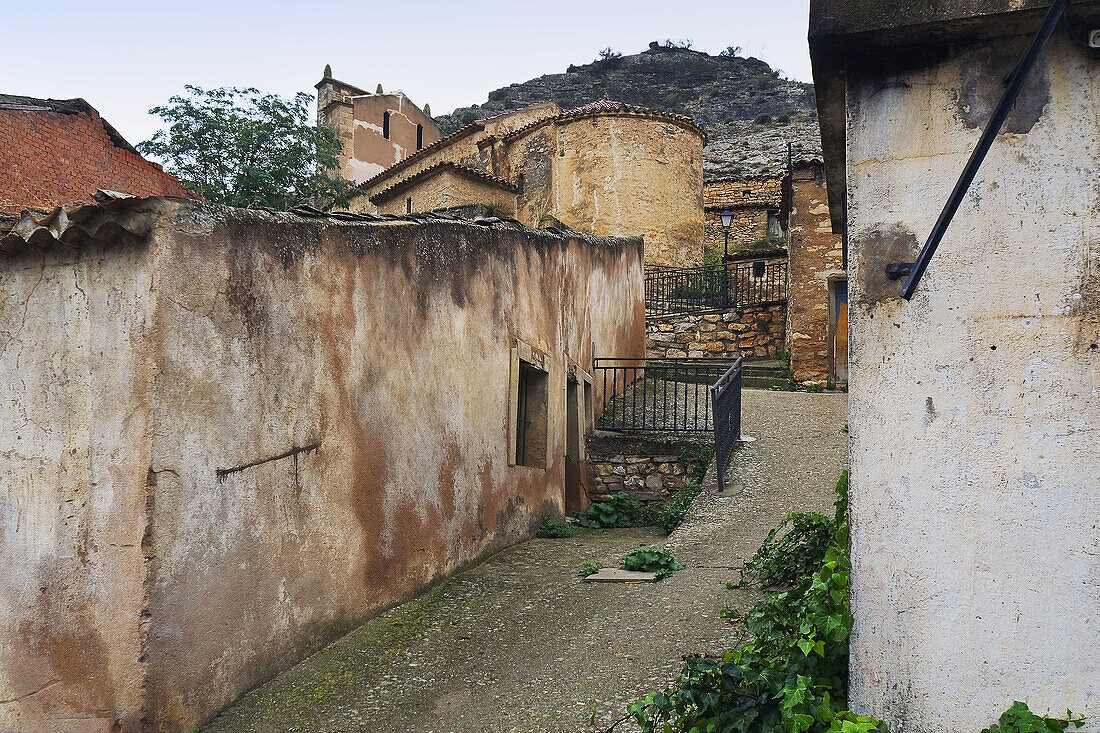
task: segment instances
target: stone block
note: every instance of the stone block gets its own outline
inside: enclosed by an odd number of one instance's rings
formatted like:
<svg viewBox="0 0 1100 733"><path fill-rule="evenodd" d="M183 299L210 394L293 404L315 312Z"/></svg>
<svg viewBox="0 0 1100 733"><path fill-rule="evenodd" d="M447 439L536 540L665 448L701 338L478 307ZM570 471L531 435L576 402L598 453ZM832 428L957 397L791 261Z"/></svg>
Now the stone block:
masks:
<svg viewBox="0 0 1100 733"><path fill-rule="evenodd" d="M656 463L674 463L679 461L679 456L675 455L662 455L658 456L654 456L652 460Z"/></svg>
<svg viewBox="0 0 1100 733"><path fill-rule="evenodd" d="M612 473L613 469L611 465L600 463L602 464L594 464L595 472L597 476L606 476Z"/></svg>
<svg viewBox="0 0 1100 733"><path fill-rule="evenodd" d="M626 476L626 467L622 465L618 465L613 467L609 473L614 475L621 476ZM604 475L609 475L607 474L601 474Z"/></svg>
<svg viewBox="0 0 1100 733"><path fill-rule="evenodd" d="M701 358L705 356L705 352L698 350L694 350L687 353L688 358Z"/></svg>
<svg viewBox="0 0 1100 733"><path fill-rule="evenodd" d="M683 358L687 356L686 352L681 350L675 349L667 349L664 355L667 358Z"/></svg>
<svg viewBox="0 0 1100 733"><path fill-rule="evenodd" d="M702 317L705 322L710 323L716 323L722 321L722 316L719 314L709 314Z"/></svg>
<svg viewBox="0 0 1100 733"><path fill-rule="evenodd" d="M661 477L657 475L646 476L645 483L647 489L655 490L659 490L663 488L663 485Z"/></svg>
<svg viewBox="0 0 1100 733"><path fill-rule="evenodd" d="M709 332L717 330L718 326L712 322L706 322L699 324L698 329L701 332Z"/></svg>
<svg viewBox="0 0 1100 733"><path fill-rule="evenodd" d="M681 322L676 324L674 330L676 334L681 334L694 329L694 324L690 322Z"/></svg>

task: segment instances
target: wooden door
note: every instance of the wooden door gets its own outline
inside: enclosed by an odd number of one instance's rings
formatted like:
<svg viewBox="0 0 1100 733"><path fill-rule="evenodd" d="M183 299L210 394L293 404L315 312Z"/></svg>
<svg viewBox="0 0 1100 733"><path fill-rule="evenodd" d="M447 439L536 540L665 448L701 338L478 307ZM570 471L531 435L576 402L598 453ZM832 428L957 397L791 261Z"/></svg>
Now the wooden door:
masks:
<svg viewBox="0 0 1100 733"><path fill-rule="evenodd" d="M837 383L846 383L848 379L848 296L847 281L835 281L834 287L833 355L833 372Z"/></svg>

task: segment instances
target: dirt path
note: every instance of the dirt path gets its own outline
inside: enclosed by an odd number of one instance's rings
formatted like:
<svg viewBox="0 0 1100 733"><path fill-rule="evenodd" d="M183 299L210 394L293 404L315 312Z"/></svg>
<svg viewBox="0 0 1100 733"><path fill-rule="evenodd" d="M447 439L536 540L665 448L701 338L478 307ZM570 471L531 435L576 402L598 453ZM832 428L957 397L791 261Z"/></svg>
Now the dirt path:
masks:
<svg viewBox="0 0 1100 733"><path fill-rule="evenodd" d="M726 648L732 629L719 615L725 605L747 606L753 599L744 591L727 591L725 585L770 529L792 511L830 510L834 480L847 464L846 395L744 391L744 432L758 439L739 449L731 467L727 495L715 495L713 475L682 526L668 538L652 529L583 530L570 539L530 541L504 551L479 566L449 579L422 597L379 616L275 680L246 695L205 729L212 732L367 731L374 733L473 733L590 731L601 729L622 716L628 702L671 681L680 668L680 654ZM645 585L580 584L575 572L585 560L611 565L632 548L656 544L670 547L688 567L658 583Z"/></svg>

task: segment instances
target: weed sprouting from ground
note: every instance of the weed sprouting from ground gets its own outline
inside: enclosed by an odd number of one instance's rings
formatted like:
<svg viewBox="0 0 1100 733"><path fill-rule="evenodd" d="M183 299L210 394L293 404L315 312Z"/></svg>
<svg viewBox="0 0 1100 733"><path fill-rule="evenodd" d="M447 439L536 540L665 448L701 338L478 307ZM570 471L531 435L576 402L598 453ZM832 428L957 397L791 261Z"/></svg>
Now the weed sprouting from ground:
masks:
<svg viewBox="0 0 1100 733"><path fill-rule="evenodd" d="M563 516L556 514L548 514L541 522L536 531L536 536L540 538L567 538L574 536L574 530L565 519Z"/></svg>

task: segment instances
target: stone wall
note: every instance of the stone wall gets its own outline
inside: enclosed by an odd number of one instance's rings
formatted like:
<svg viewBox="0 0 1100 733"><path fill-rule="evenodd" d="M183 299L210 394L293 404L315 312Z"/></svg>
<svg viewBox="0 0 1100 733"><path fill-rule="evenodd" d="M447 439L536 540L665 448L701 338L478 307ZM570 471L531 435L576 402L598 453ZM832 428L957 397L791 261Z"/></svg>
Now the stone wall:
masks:
<svg viewBox="0 0 1100 733"><path fill-rule="evenodd" d="M566 399L569 376L591 365L592 351L638 357L643 354L642 243L539 232L512 225L484 226L458 222L355 222L147 199L73 210L44 229L30 224L0 240L0 372L20 375L0 385L0 730L190 731L227 703L380 610L477 558L529 536L544 512L562 509L566 471ZM536 353L545 381L546 466L515 465L510 450L516 354ZM603 404L598 383L591 403Z"/></svg>
<svg viewBox="0 0 1100 733"><path fill-rule="evenodd" d="M705 315L687 314L656 319L646 319L646 353L648 358L699 357L735 358L740 355L761 358L774 358L784 346L784 332L786 317L785 304L770 305Z"/></svg>
<svg viewBox="0 0 1100 733"><path fill-rule="evenodd" d="M684 449L697 448L700 443L688 437L673 435L629 435L599 431L588 441L588 456L594 475L593 501L607 500L614 493L625 491L642 503L655 503L665 501L681 488L694 466L681 464L681 453Z"/></svg>
<svg viewBox="0 0 1100 733"><path fill-rule="evenodd" d="M755 205L779 209L782 201L783 177L727 177L707 180L704 185L703 201L705 207L719 209L749 205Z"/></svg>
<svg viewBox="0 0 1100 733"><path fill-rule="evenodd" d="M775 245L771 244L758 245L768 236L769 207L743 207L730 211L733 215L729 233L729 250L731 254L739 252L749 252L762 249L775 249ZM720 216L722 209L708 209L704 215L704 232L705 250L720 255L725 251L725 229L722 225Z"/></svg>
<svg viewBox="0 0 1100 733"><path fill-rule="evenodd" d="M552 156L555 193L553 209L545 213L575 228L601 236L643 236L646 264L686 266L702 263L703 216L702 207L702 173L703 137L699 131L646 115L604 115L588 118L564 119L558 126L556 155Z"/></svg>
<svg viewBox="0 0 1100 733"><path fill-rule="evenodd" d="M437 211L475 205L484 207L499 217L515 218L517 196L515 191L463 168L444 163L371 198L379 213L400 215L411 212Z"/></svg>
<svg viewBox="0 0 1100 733"><path fill-rule="evenodd" d="M787 332L791 361L791 370L796 380L823 385L838 378L836 363L842 363L841 378L846 374L847 353L834 354L835 304L830 302L830 286L837 281L847 281L844 269L842 237L833 234L825 186L823 166L818 162L795 165L792 176L793 204L790 216L788 280L788 317Z"/></svg>
<svg viewBox="0 0 1100 733"><path fill-rule="evenodd" d="M704 245L707 252L721 254L725 249L725 230L721 223L720 215L723 210L731 211L733 218L729 231L729 251L733 253L776 248L775 244L762 242L768 234L769 213L779 214L782 207L784 177L734 177L706 180L703 189L703 202L705 211L704 228Z"/></svg>

